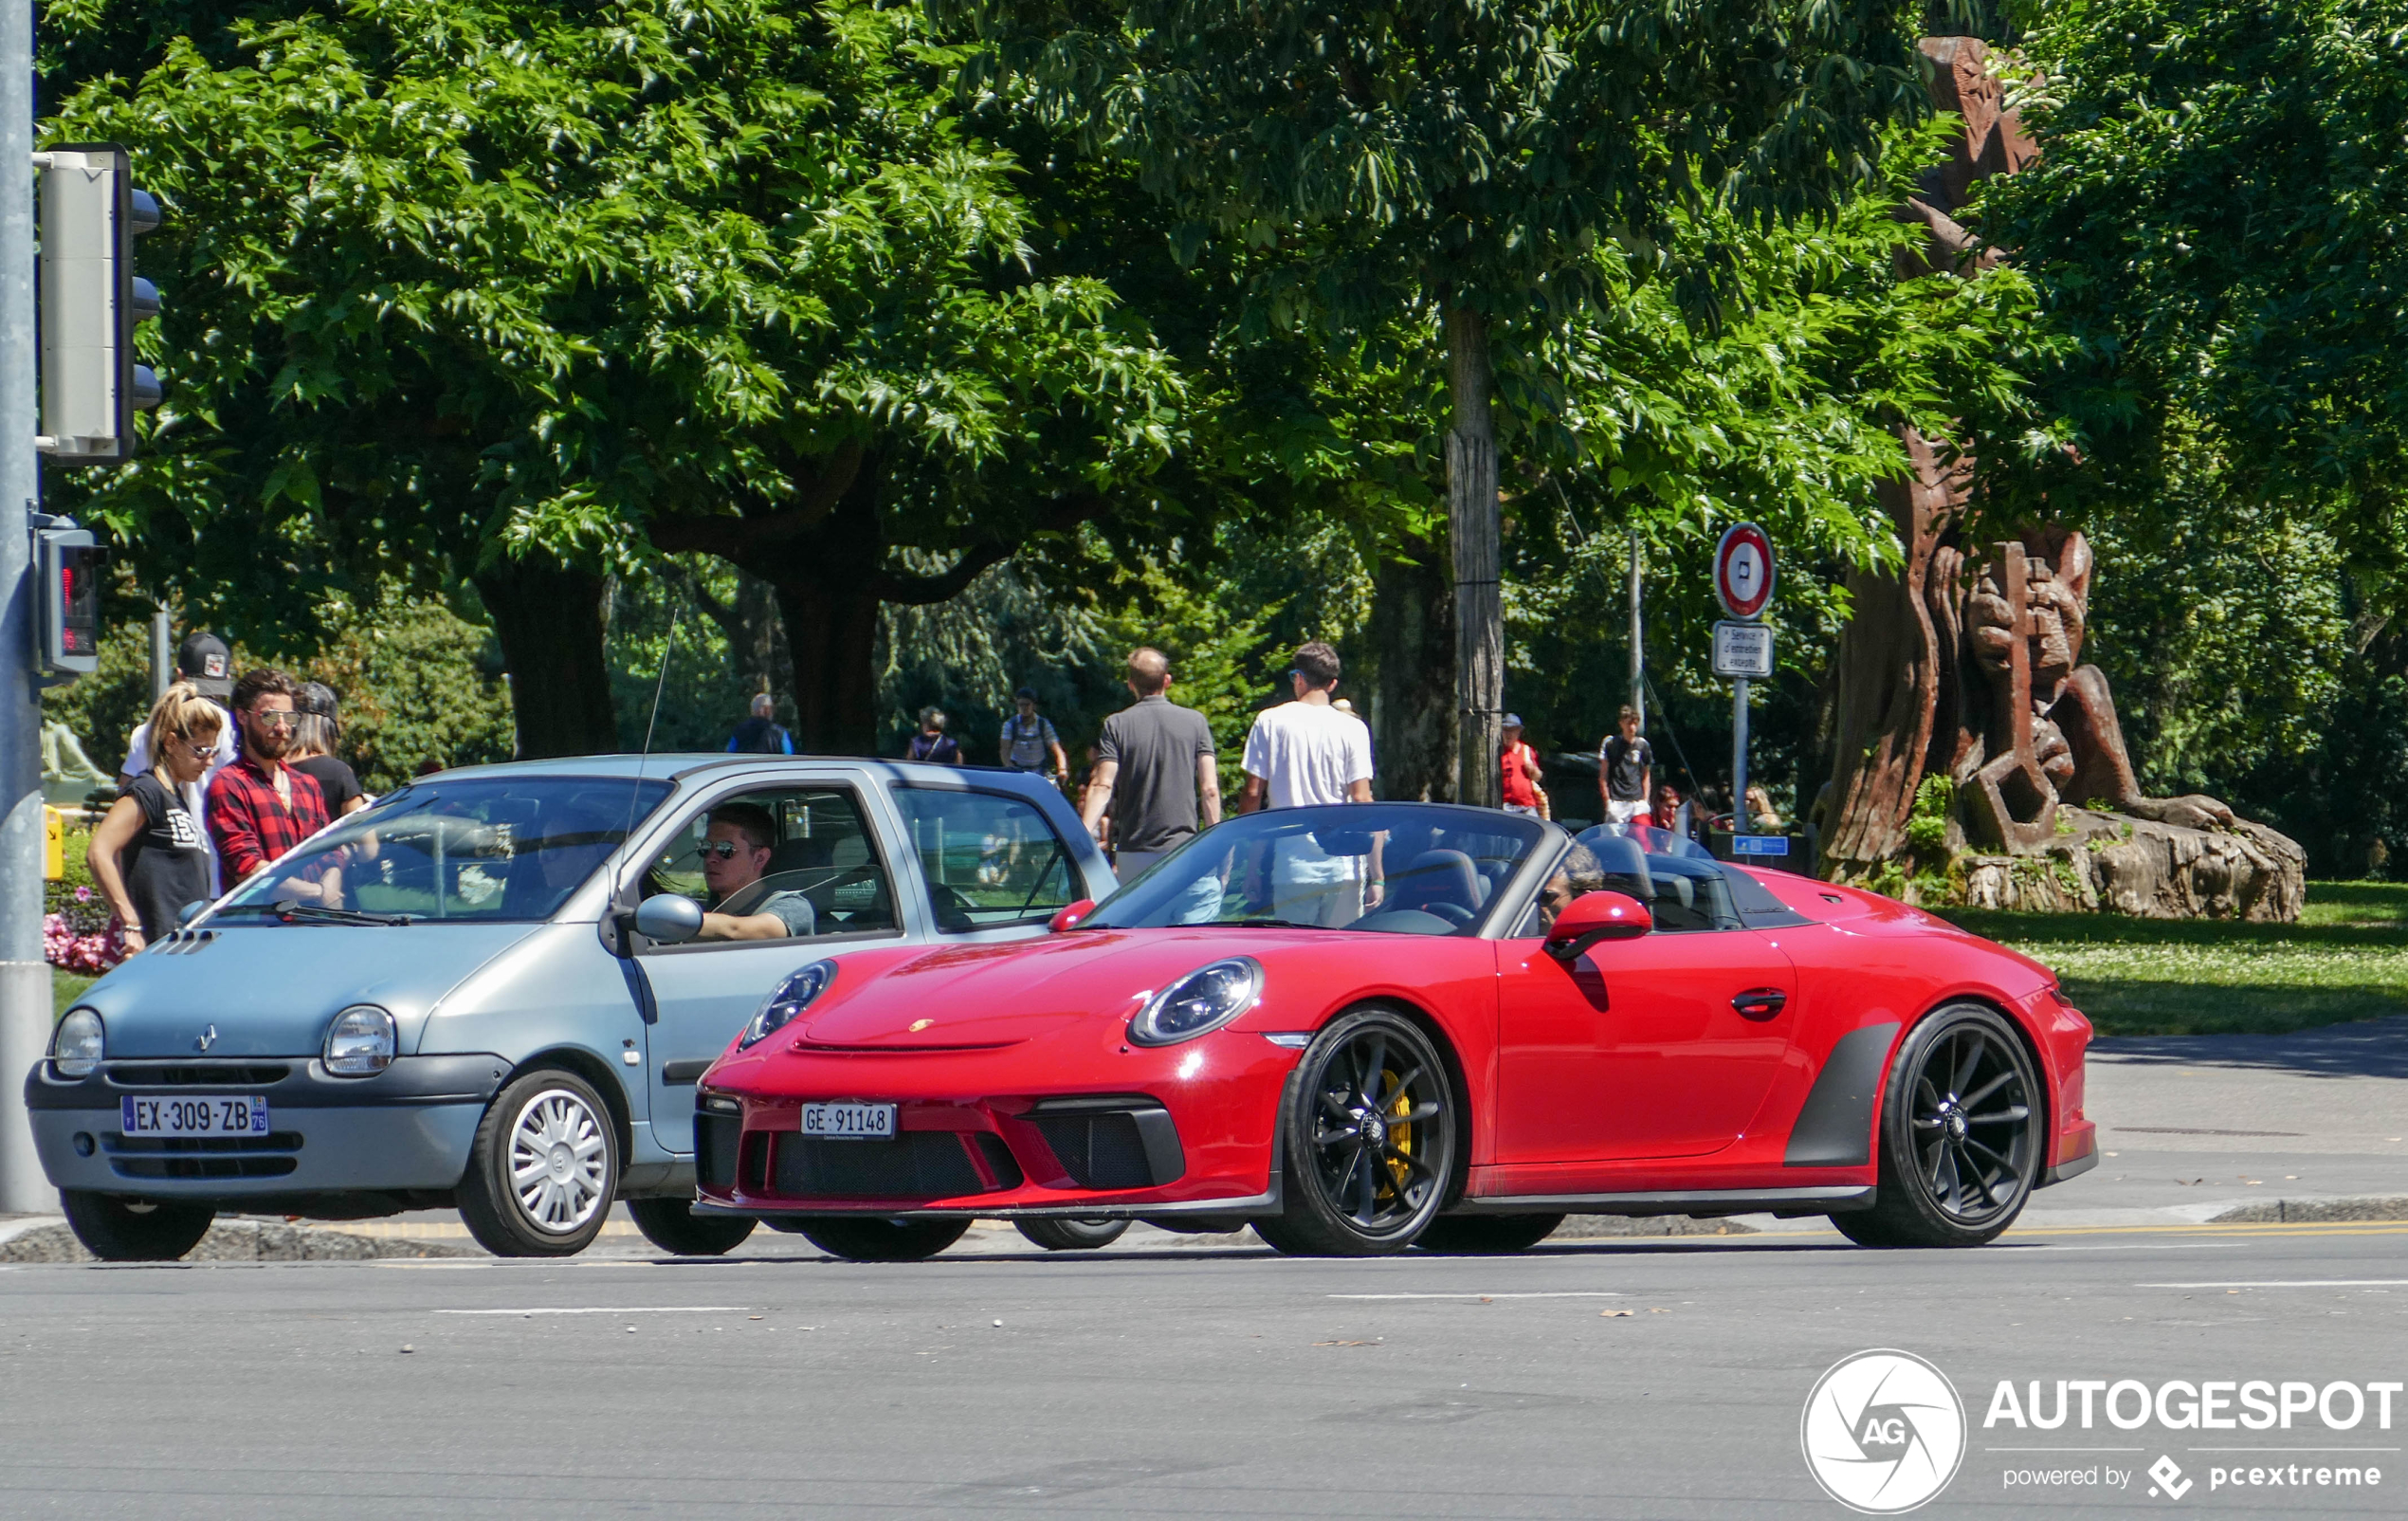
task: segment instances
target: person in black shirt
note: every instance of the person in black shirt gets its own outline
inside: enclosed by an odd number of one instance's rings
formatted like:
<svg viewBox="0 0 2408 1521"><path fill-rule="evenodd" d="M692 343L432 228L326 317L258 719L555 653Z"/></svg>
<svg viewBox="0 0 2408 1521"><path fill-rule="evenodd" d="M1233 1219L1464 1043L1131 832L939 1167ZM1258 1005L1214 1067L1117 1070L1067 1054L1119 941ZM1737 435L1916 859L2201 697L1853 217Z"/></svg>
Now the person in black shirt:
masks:
<svg viewBox="0 0 2408 1521"><path fill-rule="evenodd" d="M790 733L775 722L775 698L765 691L751 700L749 718L735 727L724 748L729 753L794 754L794 744Z"/></svg>
<svg viewBox="0 0 2408 1521"><path fill-rule="evenodd" d="M1619 834L1633 820L1643 821L1649 811L1652 763L1651 748L1640 733L1640 717L1634 708L1626 705L1619 711L1616 733L1606 738L1599 749L1599 784L1606 823Z"/></svg>
<svg viewBox="0 0 2408 1521"><path fill-rule="evenodd" d="M367 799L352 767L332 753L338 739L336 693L322 683L303 683L296 696L297 730L284 762L319 782L330 822L366 805Z"/></svg>
<svg viewBox="0 0 2408 1521"><path fill-rule="evenodd" d="M188 802L187 790L198 782L214 756L224 712L188 682L170 687L151 714L152 768L135 777L93 832L86 860L99 886L122 924L126 955L137 954L150 941L177 927L184 906L210 897L210 847Z"/></svg>

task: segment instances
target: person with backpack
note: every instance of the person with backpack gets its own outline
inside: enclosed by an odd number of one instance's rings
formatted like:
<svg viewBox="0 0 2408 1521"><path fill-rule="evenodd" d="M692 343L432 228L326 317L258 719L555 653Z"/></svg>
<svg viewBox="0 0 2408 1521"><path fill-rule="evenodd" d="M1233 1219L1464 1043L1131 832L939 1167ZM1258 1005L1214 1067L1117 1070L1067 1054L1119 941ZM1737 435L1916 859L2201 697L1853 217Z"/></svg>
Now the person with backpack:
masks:
<svg viewBox="0 0 2408 1521"><path fill-rule="evenodd" d="M1014 693L1016 712L1006 719L1002 726L999 750L1002 766L1016 772L1032 773L1043 772L1057 782L1067 771L1067 757L1052 724L1036 711L1036 692L1025 685Z"/></svg>

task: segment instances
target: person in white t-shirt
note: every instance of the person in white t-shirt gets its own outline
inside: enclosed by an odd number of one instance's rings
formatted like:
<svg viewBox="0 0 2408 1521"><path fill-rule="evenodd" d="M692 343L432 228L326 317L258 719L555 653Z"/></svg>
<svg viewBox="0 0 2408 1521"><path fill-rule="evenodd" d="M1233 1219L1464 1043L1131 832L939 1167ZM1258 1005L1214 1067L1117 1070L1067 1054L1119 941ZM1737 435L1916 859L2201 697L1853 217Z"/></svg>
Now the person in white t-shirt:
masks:
<svg viewBox="0 0 2408 1521"><path fill-rule="evenodd" d="M1246 778L1237 806L1239 812L1371 801L1372 753L1368 727L1360 719L1332 707L1332 693L1340 675L1340 659L1330 645L1316 639L1299 647L1288 673L1295 700L1259 712L1245 744L1243 765ZM1326 853L1306 837L1284 845L1272 861L1269 876L1273 916L1300 924L1342 926L1379 904L1382 894L1379 848L1377 838L1368 856Z"/></svg>

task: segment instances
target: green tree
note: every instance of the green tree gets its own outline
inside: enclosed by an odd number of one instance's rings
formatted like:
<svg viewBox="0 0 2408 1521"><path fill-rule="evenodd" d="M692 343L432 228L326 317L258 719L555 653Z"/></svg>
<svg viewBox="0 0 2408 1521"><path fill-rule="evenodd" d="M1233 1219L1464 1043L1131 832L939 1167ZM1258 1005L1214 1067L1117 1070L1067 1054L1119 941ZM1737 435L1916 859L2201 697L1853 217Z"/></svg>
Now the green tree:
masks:
<svg viewBox="0 0 2408 1521"><path fill-rule="evenodd" d="M358 592L390 577L427 590L473 580L502 643L523 754L605 749L614 742L602 603L610 576L648 574L658 549L709 550L771 583L789 631L802 739L819 749L867 749L872 729L871 632L880 601L943 597L1031 536L1120 510L1158 517L1140 483L1171 451L1178 382L1103 283L1031 272L1011 159L966 132L911 10L837 0L805 9L749 0L553 4L525 0L365 0L153 12L136 0L84 0L48 11L46 44L64 97L46 134L128 142L170 214L143 252L169 302L151 349L170 389L137 467L83 474L60 494L131 546L145 583L242 632L306 641L325 592ZM957 558L938 575L906 575L886 552L916 543Z"/></svg>
<svg viewBox="0 0 2408 1521"><path fill-rule="evenodd" d="M1146 185L1177 210L1183 250L1221 238L1262 252L1249 286L1257 320L1377 333L1402 313L1440 335L1445 355L1448 504L1454 555L1466 798L1492 797L1503 665L1498 552L1497 404L1500 368L1512 369L1563 316L1598 300L1593 253L1604 239L1623 243L1642 267L1676 270L1690 310L1712 314L1728 254L1678 244L1673 217L1679 208L1722 205L1753 221L1819 214L1870 173L1883 122L1921 112L1916 64L1891 7L1741 0L1677 6L1644 0L1426 0L1370 10L1187 0L944 0L935 8L988 43L987 77L1022 90L1104 152L1137 163Z"/></svg>

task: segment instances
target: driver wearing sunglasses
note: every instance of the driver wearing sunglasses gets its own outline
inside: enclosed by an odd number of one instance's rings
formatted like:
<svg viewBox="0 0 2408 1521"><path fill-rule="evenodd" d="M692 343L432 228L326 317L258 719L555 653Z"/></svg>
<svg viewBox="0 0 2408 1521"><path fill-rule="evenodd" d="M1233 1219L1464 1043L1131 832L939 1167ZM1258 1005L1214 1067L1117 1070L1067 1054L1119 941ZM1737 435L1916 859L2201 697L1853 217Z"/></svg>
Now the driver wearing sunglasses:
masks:
<svg viewBox="0 0 2408 1521"><path fill-rule="evenodd" d="M736 802L712 809L702 852L703 876L712 896L698 939L719 941L767 940L812 935L815 928L815 909L800 891L775 891L739 915L719 911L719 907L759 881L768 870L776 840L776 824L767 809L756 804Z"/></svg>

